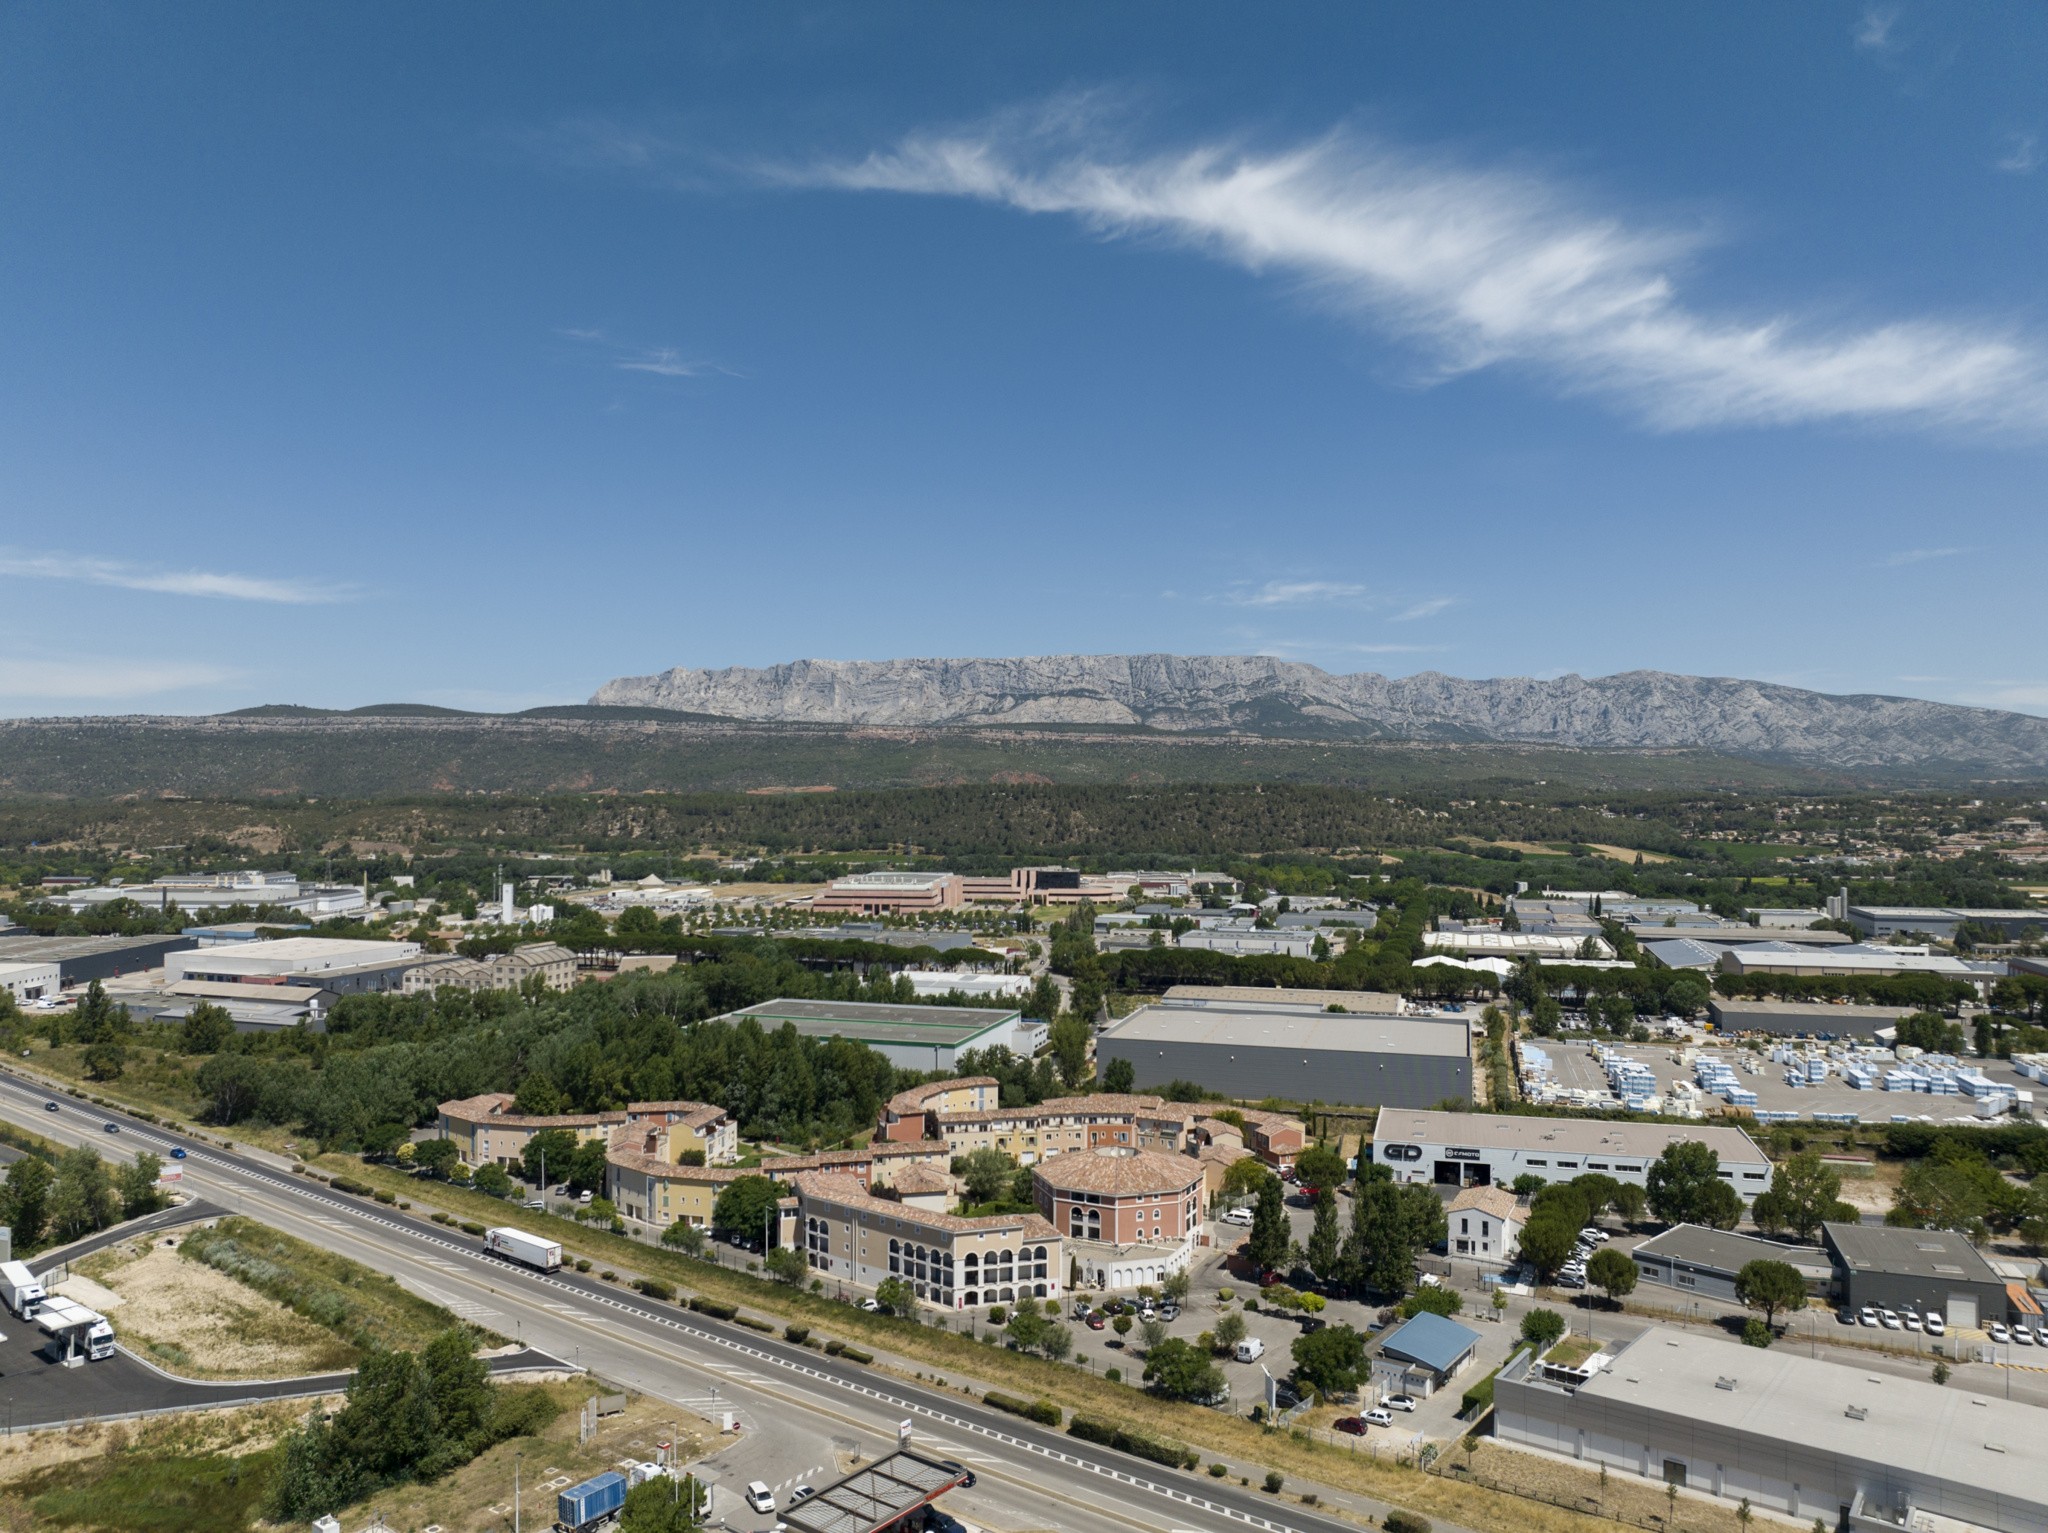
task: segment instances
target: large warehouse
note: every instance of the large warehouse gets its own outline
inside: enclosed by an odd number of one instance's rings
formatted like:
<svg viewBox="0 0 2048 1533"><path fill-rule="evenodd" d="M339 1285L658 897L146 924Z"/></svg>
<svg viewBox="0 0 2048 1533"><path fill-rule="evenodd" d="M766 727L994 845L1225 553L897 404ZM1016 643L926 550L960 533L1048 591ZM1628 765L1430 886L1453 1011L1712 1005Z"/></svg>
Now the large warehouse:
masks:
<svg viewBox="0 0 2048 1533"><path fill-rule="evenodd" d="M2031 1323L2038 1314L2024 1284L2009 1284L1965 1237L1954 1232L1829 1222L1822 1225L1823 1242L1833 1258L1844 1308L1911 1309L1942 1314L1950 1327L1968 1328L2016 1317Z"/></svg>
<svg viewBox="0 0 2048 1533"><path fill-rule="evenodd" d="M734 1022L749 1018L771 1033L787 1023L804 1036L821 1038L840 1037L868 1045L902 1069L954 1072L960 1054L1000 1046L1028 1060L1046 1040L1046 1026L1014 1009L933 1006L906 1004L777 999L732 1012L714 1020Z"/></svg>
<svg viewBox="0 0 2048 1533"><path fill-rule="evenodd" d="M1978 1391L1809 1358L1790 1348L1754 1349L1660 1325L1638 1335L1589 1378L1542 1365L1525 1351L1500 1371L1495 1383L1495 1430L1503 1441L1773 1511L1851 1533L1964 1526L2004 1533L2041 1533L2048 1528L2048 1482L2038 1446L2048 1439L2048 1410Z"/></svg>
<svg viewBox="0 0 2048 1533"><path fill-rule="evenodd" d="M1818 1036L1826 1034L1836 1038L1874 1039L1879 1031L1895 1029L1899 1020L1916 1009L1911 1007L1772 1000L1764 1001L1714 999L1709 1002L1708 1015L1718 1033L1760 1032L1781 1036Z"/></svg>
<svg viewBox="0 0 2048 1533"><path fill-rule="evenodd" d="M181 934L138 937L106 936L42 936L22 935L0 935L0 964L57 964L62 987L72 987L147 971L163 965L168 955L197 948L196 939Z"/></svg>
<svg viewBox="0 0 2048 1533"><path fill-rule="evenodd" d="M1768 1159L1743 1130L1729 1127L1482 1113L1405 1111L1380 1113L1375 1127L1373 1157L1402 1181L1457 1185L1510 1185L1522 1174L1533 1174L1555 1183L1592 1171L1644 1186L1648 1168L1670 1144L1681 1141L1702 1141L1717 1153L1721 1177L1737 1189L1746 1204L1768 1188L1771 1168Z"/></svg>
<svg viewBox="0 0 2048 1533"><path fill-rule="evenodd" d="M1098 1071L1117 1058L1130 1061L1137 1091L1185 1080L1250 1101L1264 1098L1343 1105L1412 1107L1471 1097L1470 1031L1462 1019L1326 1013L1295 1007L1263 1007L1252 1003L1191 1005L1168 1003L1144 1007L1100 1032L1097 1041Z"/></svg>

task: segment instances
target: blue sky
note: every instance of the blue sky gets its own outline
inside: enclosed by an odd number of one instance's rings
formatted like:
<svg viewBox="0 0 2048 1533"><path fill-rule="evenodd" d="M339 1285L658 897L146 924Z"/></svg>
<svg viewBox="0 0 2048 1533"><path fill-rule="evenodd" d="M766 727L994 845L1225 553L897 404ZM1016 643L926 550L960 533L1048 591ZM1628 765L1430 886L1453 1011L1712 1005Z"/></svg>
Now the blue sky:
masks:
<svg viewBox="0 0 2048 1533"><path fill-rule="evenodd" d="M613 675L802 658L1131 651L1274 653L1340 670L1532 676L1655 668L2048 710L2039 577L2048 545L2048 13L2036 5L1395 5L1246 11L1228 6L148 6L24 3L0 16L0 713L204 711L272 700L347 705L404 698L491 709L581 699Z"/></svg>

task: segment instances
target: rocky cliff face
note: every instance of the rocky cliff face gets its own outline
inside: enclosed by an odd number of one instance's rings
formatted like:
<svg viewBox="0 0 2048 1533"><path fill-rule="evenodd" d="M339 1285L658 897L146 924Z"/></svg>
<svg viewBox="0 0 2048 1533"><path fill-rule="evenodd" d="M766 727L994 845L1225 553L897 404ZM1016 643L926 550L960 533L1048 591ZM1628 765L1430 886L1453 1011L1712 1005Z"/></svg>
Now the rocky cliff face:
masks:
<svg viewBox="0 0 2048 1533"><path fill-rule="evenodd" d="M1750 681L1641 671L1597 678L1465 680L1430 672L1397 680L1373 673L1334 675L1313 666L1262 657L1152 655L838 661L804 660L764 669L670 670L657 675L613 680L591 698L595 704L648 706L748 720L887 726L1075 723L1175 730L1229 729L1292 737L1321 734L1356 739L1520 741L1577 747L1688 748L1823 761L1845 767L1949 764L2026 772L2048 768L2048 718L1876 695L1837 696Z"/></svg>

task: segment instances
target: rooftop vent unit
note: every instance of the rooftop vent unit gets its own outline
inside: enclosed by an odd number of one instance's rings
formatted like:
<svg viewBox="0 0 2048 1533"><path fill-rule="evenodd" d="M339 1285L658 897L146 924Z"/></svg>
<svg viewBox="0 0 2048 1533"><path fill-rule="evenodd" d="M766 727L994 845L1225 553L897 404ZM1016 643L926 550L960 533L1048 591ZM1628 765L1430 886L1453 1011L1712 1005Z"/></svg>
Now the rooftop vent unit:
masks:
<svg viewBox="0 0 2048 1533"><path fill-rule="evenodd" d="M1737 1387L1737 1379L1729 1376L1721 1376L1716 1379L1715 1388L1733 1392Z"/></svg>
<svg viewBox="0 0 2048 1533"><path fill-rule="evenodd" d="M1862 1406L1850 1405L1845 1410L1846 1417L1853 1420L1862 1421L1868 1419L1868 1409Z"/></svg>

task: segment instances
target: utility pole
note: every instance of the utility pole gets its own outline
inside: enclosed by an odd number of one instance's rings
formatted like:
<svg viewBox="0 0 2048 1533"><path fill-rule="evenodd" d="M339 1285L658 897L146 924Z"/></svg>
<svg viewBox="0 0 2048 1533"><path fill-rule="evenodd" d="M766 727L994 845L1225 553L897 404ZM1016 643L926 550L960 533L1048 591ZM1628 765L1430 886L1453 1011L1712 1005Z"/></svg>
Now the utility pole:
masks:
<svg viewBox="0 0 2048 1533"><path fill-rule="evenodd" d="M515 1452L515 1512L514 1533L520 1533L521 1496L520 1472L523 1455Z"/></svg>

